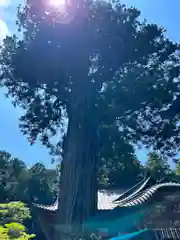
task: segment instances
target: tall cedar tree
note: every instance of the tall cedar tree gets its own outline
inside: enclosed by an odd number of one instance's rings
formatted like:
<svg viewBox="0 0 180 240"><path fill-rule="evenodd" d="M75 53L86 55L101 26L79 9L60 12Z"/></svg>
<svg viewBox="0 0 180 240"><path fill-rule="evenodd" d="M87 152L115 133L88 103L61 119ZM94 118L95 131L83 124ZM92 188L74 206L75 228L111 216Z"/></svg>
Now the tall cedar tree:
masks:
<svg viewBox="0 0 180 240"><path fill-rule="evenodd" d="M110 140L115 131L115 138L134 143L141 141L145 144L153 146L165 153L171 154L173 149L179 148L179 128L176 123L180 120L177 101L179 101L179 59L178 44L172 42L164 37L164 29L154 24L149 24L139 21L140 12L133 8L127 8L118 2L112 4L101 1L80 5L73 20L68 24L62 24L57 21L58 15L56 10L50 8L45 0L28 0L24 7L18 10L18 26L24 38L20 40L15 36L6 38L1 53L1 85L8 87L9 95L13 97L15 105L18 104L25 109L25 115L20 118L20 128L30 141L34 142L37 137L41 138L43 143L50 147L50 139L57 134L64 126L64 113L68 119L67 131L63 143L63 161L60 185L59 211L57 221L66 226L66 230L73 224L78 224L95 213L97 197L97 168L98 160L101 156L101 146L105 147L107 136ZM109 133L110 127L113 130Z"/></svg>

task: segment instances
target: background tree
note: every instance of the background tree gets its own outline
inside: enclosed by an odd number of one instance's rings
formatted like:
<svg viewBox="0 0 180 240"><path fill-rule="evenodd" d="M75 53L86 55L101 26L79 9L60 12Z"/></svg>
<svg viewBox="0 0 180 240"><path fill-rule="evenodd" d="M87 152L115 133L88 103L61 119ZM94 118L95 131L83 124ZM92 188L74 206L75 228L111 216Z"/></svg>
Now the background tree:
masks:
<svg viewBox="0 0 180 240"><path fill-rule="evenodd" d="M157 180L159 180L163 178L167 178L171 171L170 167L167 161L168 160L163 159L163 157L154 152L152 152L148 154L148 159L146 163L146 166L149 170L151 175Z"/></svg>
<svg viewBox="0 0 180 240"><path fill-rule="evenodd" d="M54 198L57 198L55 190L57 182L55 181L57 181L56 170L46 169L44 165L39 163L37 163L33 165L29 170L30 177L28 183L28 190L30 201L37 201L38 203L51 204L53 203Z"/></svg>
<svg viewBox="0 0 180 240"><path fill-rule="evenodd" d="M133 146L122 139L121 138L117 140L119 141L114 142L114 146L112 148L112 144L106 143L101 149L101 155L102 157L100 161L99 174L99 181L100 187L119 188L126 188L131 186L141 179L144 175L143 171L143 167L137 159ZM105 139L109 142L109 138Z"/></svg>
<svg viewBox="0 0 180 240"><path fill-rule="evenodd" d="M56 169L46 169L44 165L39 163L35 164L31 168L27 168L24 162L16 158L13 158L9 153L4 151L0 151L0 172L1 176L0 193L0 202L7 203L14 201L22 201L26 203L30 209L32 214L32 218L25 220L24 224L29 231L36 233L36 240L44 239L44 236L37 219L36 212L32 206L32 201L36 201L39 203L52 204L54 200L57 196L56 197L57 178ZM5 231L4 227L2 231Z"/></svg>
<svg viewBox="0 0 180 240"><path fill-rule="evenodd" d="M174 167L171 171L170 178L175 181L180 182L180 167L179 160L176 160L175 169Z"/></svg>
<svg viewBox="0 0 180 240"><path fill-rule="evenodd" d="M24 187L20 187L20 185L24 186L28 177L28 173L24 162L16 158L13 158L9 153L4 151L0 151L0 179L2 184L0 186L0 201L2 202L6 202L10 200L13 201L18 199L22 198L23 194L22 190L26 189Z"/></svg>
<svg viewBox="0 0 180 240"><path fill-rule="evenodd" d="M175 168L176 175L180 176L180 164L179 161L176 165L176 170Z"/></svg>
<svg viewBox="0 0 180 240"><path fill-rule="evenodd" d="M53 200L53 197L55 197L55 190L57 182L56 169L48 169L42 164L38 163L34 164L31 168L28 169L25 163L17 158L13 158L9 153L4 151L0 151L0 175L1 179L0 192L0 202L17 201L22 201L29 204L31 203L33 199L40 202L48 203Z"/></svg>
<svg viewBox="0 0 180 240"><path fill-rule="evenodd" d="M51 147L51 137L57 134L60 128L64 128L64 116L68 117L68 125L62 148L59 142L57 148L58 152L63 152L63 161L60 185L61 191L59 202L60 206L57 219L63 223L67 228L73 223L80 223L85 219L95 213L97 204L97 165L101 152L101 147L106 145L104 138L110 131L109 138L113 139L114 135L133 144L141 141L148 146L160 149L164 153L173 154L175 149L179 148L179 128L176 123L180 120L178 111L168 119L169 110L173 107L179 93L179 45L170 41L164 37L164 29L154 24L149 24L139 21L140 12L133 8L127 8L118 2L113 3L101 2L85 4L76 9L76 16L68 25L63 25L58 22L56 11L51 9L42 1L28 0L24 8L18 10L18 24L23 35L23 40L18 40L15 36L6 38L4 45L1 50L1 85L8 87L9 95L14 96L14 104L18 104L25 109L25 115L20 118L20 128L33 144L38 135L46 146ZM111 148L115 142L111 141Z"/></svg>

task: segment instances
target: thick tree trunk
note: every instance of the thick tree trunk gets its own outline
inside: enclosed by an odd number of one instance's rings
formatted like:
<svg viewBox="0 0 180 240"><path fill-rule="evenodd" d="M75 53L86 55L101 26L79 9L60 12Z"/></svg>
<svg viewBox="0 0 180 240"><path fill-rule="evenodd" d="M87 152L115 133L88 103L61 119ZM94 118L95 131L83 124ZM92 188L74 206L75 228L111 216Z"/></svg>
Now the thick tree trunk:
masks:
<svg viewBox="0 0 180 240"><path fill-rule="evenodd" d="M81 92L74 100L69 119L67 135L65 140L63 162L61 172L60 188L59 207L59 211L57 215L57 221L58 229L56 229L55 240L62 239L63 233L80 233L82 229L82 223L91 216L95 214L97 206L97 166L96 168L97 160L97 156L96 125L89 115L90 114L90 110L88 106L87 97Z"/></svg>

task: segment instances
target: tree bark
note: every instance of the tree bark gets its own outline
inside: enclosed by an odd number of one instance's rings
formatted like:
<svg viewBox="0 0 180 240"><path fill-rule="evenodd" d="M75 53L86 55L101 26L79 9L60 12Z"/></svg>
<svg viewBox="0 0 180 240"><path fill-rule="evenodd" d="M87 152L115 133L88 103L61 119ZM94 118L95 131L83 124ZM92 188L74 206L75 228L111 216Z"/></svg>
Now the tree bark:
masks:
<svg viewBox="0 0 180 240"><path fill-rule="evenodd" d="M83 91L78 91L78 94L74 95L69 116L68 129L64 144L64 153L61 172L60 186L59 209L57 216L57 224L58 228L56 229L55 240L62 239L63 234L72 233L77 234L81 232L82 234L82 223L91 216L95 214L97 206L97 150L98 148L96 130L97 126L91 118L91 110L89 106L87 94L83 94Z"/></svg>

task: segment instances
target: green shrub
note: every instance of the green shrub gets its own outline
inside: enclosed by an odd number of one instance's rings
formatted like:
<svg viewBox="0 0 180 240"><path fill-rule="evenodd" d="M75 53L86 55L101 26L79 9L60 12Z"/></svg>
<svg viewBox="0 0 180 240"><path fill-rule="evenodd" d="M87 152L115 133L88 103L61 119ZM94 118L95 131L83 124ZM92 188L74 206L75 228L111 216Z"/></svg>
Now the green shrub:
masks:
<svg viewBox="0 0 180 240"><path fill-rule="evenodd" d="M20 202L11 202L4 204L0 204L0 240L29 240L35 237L35 235L26 233L26 230L24 224L23 226L23 221L29 218L31 218L29 210L25 205L24 203Z"/></svg>

